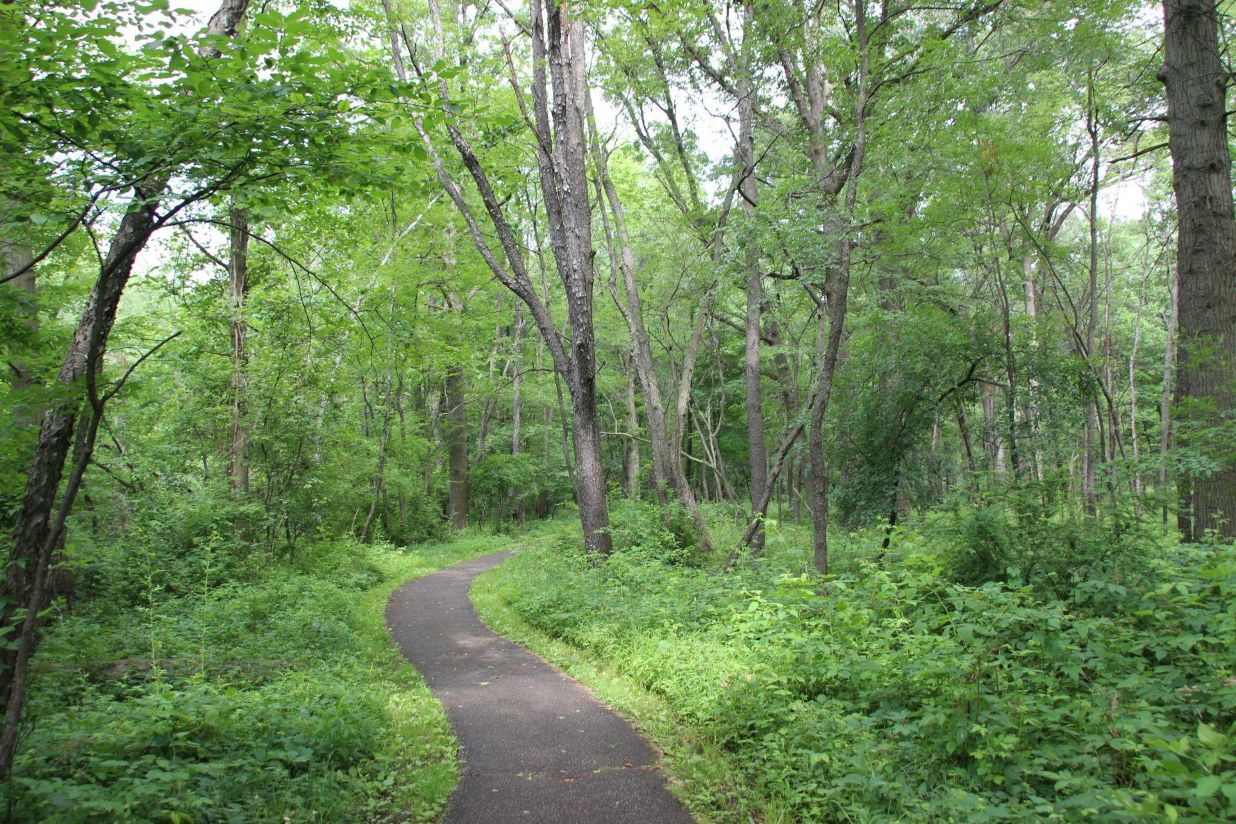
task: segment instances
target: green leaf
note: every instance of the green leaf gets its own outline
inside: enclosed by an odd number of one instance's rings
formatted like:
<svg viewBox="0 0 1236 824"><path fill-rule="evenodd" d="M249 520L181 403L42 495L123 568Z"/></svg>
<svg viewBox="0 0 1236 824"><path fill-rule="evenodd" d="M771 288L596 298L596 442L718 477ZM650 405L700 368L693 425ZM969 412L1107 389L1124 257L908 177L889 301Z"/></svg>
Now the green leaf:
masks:
<svg viewBox="0 0 1236 824"><path fill-rule="evenodd" d="M1227 737L1205 723L1199 723L1197 735L1202 744L1208 747L1215 748L1221 747Z"/></svg>
<svg viewBox="0 0 1236 824"><path fill-rule="evenodd" d="M1209 797L1213 795L1219 790L1222 785L1222 781L1218 776L1212 775L1206 775L1199 779L1194 790L1194 794L1199 797Z"/></svg>

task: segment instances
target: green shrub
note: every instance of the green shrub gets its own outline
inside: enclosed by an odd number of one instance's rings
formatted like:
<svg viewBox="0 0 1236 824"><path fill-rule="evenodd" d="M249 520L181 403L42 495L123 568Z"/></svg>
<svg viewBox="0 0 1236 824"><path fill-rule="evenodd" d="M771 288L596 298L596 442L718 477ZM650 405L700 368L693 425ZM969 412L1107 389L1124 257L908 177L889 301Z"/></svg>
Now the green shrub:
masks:
<svg viewBox="0 0 1236 824"><path fill-rule="evenodd" d="M441 812L455 775L455 752L442 710L390 643L382 617L387 594L398 581L497 548L495 540L473 537L452 544L404 550L381 544L363 546L345 539L306 546L292 565L284 561L212 584L204 551L187 572L158 569L165 556L153 550L149 565L136 568L148 581L127 591L110 581L107 593L130 592L128 603L101 597L86 600L50 627L36 659L27 734L21 742L12 785L15 820L63 822L146 821L174 822L387 820L398 814L431 821ZM150 581L161 574L160 582L183 580L184 593ZM133 551L138 542L116 550L116 558Z"/></svg>
<svg viewBox="0 0 1236 824"><path fill-rule="evenodd" d="M697 564L705 560L698 551L699 533L687 509L676 501L663 506L656 503L623 498L611 503L610 530L615 552L624 558L636 558L673 564Z"/></svg>
<svg viewBox="0 0 1236 824"><path fill-rule="evenodd" d="M495 572L497 592L526 622L607 662L664 698L686 724L723 746L746 775L752 792L791 821L1225 820L1236 814L1236 551L1225 546L1168 555L1150 543L1142 548L1152 586L1133 588L1094 572L1077 579L1076 592L1061 600L1034 586L992 582L974 588L949 581L933 554L915 550L914 538L894 569L862 566L823 585L815 576L771 573L755 565L727 576L620 553L601 566L546 551L526 552ZM1028 551L1009 541L1010 555Z"/></svg>

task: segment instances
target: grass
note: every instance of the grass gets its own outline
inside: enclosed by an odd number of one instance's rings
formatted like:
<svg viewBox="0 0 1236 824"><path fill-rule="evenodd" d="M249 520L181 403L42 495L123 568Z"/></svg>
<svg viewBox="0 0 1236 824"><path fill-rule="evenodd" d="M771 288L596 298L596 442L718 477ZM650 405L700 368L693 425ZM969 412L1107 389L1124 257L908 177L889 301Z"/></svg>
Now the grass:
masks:
<svg viewBox="0 0 1236 824"><path fill-rule="evenodd" d="M504 565L480 574L472 587L471 598L480 617L494 630L532 650L590 688L597 698L623 716L657 745L663 755L663 765L670 788L699 822L790 821L772 800L753 795L737 765L699 728L686 722L663 697L641 685L639 681L582 648L553 637L524 620L503 597L503 586L512 582L511 570Z"/></svg>
<svg viewBox="0 0 1236 824"><path fill-rule="evenodd" d="M61 822L112 821L436 821L457 780L456 744L440 704L391 642L383 618L389 594L405 582L505 546L510 538L466 535L452 542L403 549L359 546L346 540L307 548L293 565L275 564L246 580L221 581L194 592L150 592L144 603L118 603L99 596L54 624L37 658L30 716L10 791L18 820Z"/></svg>

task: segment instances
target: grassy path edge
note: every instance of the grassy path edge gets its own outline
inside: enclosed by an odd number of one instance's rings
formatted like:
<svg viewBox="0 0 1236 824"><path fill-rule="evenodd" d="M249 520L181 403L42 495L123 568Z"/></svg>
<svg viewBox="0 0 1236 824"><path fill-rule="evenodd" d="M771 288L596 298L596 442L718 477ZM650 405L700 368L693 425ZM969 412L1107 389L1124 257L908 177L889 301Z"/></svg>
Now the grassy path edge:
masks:
<svg viewBox="0 0 1236 824"><path fill-rule="evenodd" d="M581 649L548 635L524 620L502 597L498 588L503 572L503 565L477 576L470 597L479 616L494 631L522 644L592 690L596 697L649 738L661 750L669 787L701 824L729 822L772 821L781 818L753 797L740 768L703 733L686 723L664 699L641 685L638 681Z"/></svg>
<svg viewBox="0 0 1236 824"><path fill-rule="evenodd" d="M370 820L438 822L459 779L458 742L451 730L442 704L433 696L421 675L396 647L385 620L386 606L393 592L411 581L504 548L510 540L494 536L469 536L438 544L412 548L397 562L388 567L385 580L366 591L357 602L356 613L366 645L362 653L380 669L392 687L387 700L387 772L381 782L387 788L382 797L373 799L377 814L366 817ZM393 800L400 811L392 817L379 810Z"/></svg>

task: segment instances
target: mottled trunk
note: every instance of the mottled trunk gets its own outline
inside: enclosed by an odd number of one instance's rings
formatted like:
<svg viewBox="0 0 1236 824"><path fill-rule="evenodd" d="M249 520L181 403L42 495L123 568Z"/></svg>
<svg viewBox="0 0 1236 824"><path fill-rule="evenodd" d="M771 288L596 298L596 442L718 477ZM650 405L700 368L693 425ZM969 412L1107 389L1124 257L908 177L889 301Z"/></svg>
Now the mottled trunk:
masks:
<svg viewBox="0 0 1236 824"><path fill-rule="evenodd" d="M538 127L550 150L538 152L542 172L540 181L550 227L551 244L566 293L571 332L571 358L567 381L571 395L577 496L586 549L607 555L612 546L601 456L602 439L597 411L595 338L593 324L593 283L594 279L590 200L585 160L586 68L584 24L569 5L549 1L542 17L539 1L533 0L534 105ZM546 98L545 69L547 63L552 84L552 107Z"/></svg>
<svg viewBox="0 0 1236 824"><path fill-rule="evenodd" d="M392 416L395 405L393 381L393 351L389 351L387 367L384 380L384 411L379 436L377 463L372 482L372 493L370 506L361 530L360 539L361 543L368 543L372 536L372 527L383 498L388 447L391 430Z"/></svg>
<svg viewBox="0 0 1236 824"><path fill-rule="evenodd" d="M753 520L762 520L767 512L760 505L768 485L765 434L762 405L760 361L763 282L759 269L757 250L749 241L743 255L746 272L746 311L744 329L744 403L747 420L747 440L749 459L750 493ZM739 79L739 123L738 160L744 171L739 187L744 215L749 223L753 220L757 195L754 168L754 99L750 79L744 75ZM761 527L753 536L750 547L757 552L762 551L764 544L764 532Z"/></svg>
<svg viewBox="0 0 1236 824"><path fill-rule="evenodd" d="M638 500L640 493L639 479L640 467L640 448L636 436L639 426L635 397L635 386L636 382L633 364L628 363L625 398L626 424L628 435L624 451L624 492L629 499Z"/></svg>
<svg viewBox="0 0 1236 824"><path fill-rule="evenodd" d="M1215 0L1165 0L1164 64L1158 75L1166 87L1168 128L1178 220L1179 333L1176 401L1188 400L1195 410L1197 427L1211 430L1218 440L1230 436L1231 414L1236 405L1236 223L1233 210L1225 88L1230 76L1220 54L1218 15ZM1199 540L1211 529L1228 538L1236 536L1236 463L1222 454L1231 448L1215 445L1223 464L1216 472L1191 478L1181 520L1182 538L1187 541ZM1204 447L1207 433L1202 432L1188 440Z"/></svg>
<svg viewBox="0 0 1236 824"><path fill-rule="evenodd" d="M1138 296L1138 305L1135 317L1134 336L1128 359L1128 377L1130 416L1129 422L1133 461L1131 486L1135 499L1136 514L1140 516L1142 509L1142 478L1140 468L1141 451L1137 418L1138 412L1137 377L1137 361L1141 340L1142 315L1144 310L1145 296L1143 287Z"/></svg>
<svg viewBox="0 0 1236 824"><path fill-rule="evenodd" d="M1086 351L1082 354L1093 363L1098 315L1098 218L1097 211L1100 177L1099 138L1095 112L1092 100L1087 112L1087 128L1091 141L1092 163L1089 196L1089 272L1085 343ZM1099 434L1098 410L1093 383L1087 391L1087 399L1084 406L1083 458L1082 479L1085 512L1092 517L1096 515L1098 499L1096 469ZM1094 375L1090 374L1088 378L1093 381ZM1089 91L1093 94L1092 84Z"/></svg>
<svg viewBox="0 0 1236 824"><path fill-rule="evenodd" d="M1044 460L1039 412L1040 381L1033 376L1029 379L1026 401L1026 427L1029 434L1030 447L1033 463L1032 472L1035 479L1041 483L1044 479ZM1036 353L1040 346L1037 327L1038 289L1035 276L1034 258L1029 253L1023 256L1024 299L1026 315L1030 323L1031 347Z"/></svg>
<svg viewBox="0 0 1236 824"><path fill-rule="evenodd" d="M230 212L229 301L231 324L232 361L230 424L231 430L228 473L233 494L248 494L250 478L248 455L248 433L245 420L246 380L247 354L245 344L246 331L244 308L248 287L248 261L249 229L247 212L233 205Z"/></svg>
<svg viewBox="0 0 1236 824"><path fill-rule="evenodd" d="M522 415L522 380L523 338L524 319L521 305L516 302L512 339L512 356L511 360L512 382L511 427L511 455L517 455L523 451ZM523 491L512 486L508 493L514 518L522 524L525 516Z"/></svg>
<svg viewBox="0 0 1236 824"><path fill-rule="evenodd" d="M1175 346L1178 323L1178 311L1179 283L1174 266L1169 272L1169 285L1170 301L1166 327L1167 332L1164 359L1162 386L1160 402L1160 424L1158 494L1164 498L1162 513L1164 524L1168 517L1167 493L1169 474L1169 453L1172 437L1172 400L1174 393L1175 361Z"/></svg>
<svg viewBox="0 0 1236 824"><path fill-rule="evenodd" d="M601 439L597 411L595 340L593 325L593 255L589 192L585 160L586 58L583 20L575 18L574 7L554 1L545 4L532 0L529 30L532 48L532 128L535 133L540 185L557 272L563 283L570 325L570 347L563 346L546 301L540 300L529 277L522 251L489 177L467 137L454 122L448 81L440 79L437 87L449 137L476 187L506 263L499 260L467 199L439 156L420 113L414 112L413 123L430 158L437 177L463 217L479 253L495 277L526 304L553 360L556 374L565 377L571 394L577 494L585 546L590 551L605 554L611 550L601 457ZM438 0L428 0L438 59L445 59L447 42ZM399 40L391 2L382 0L389 21L392 47L401 79L408 77L399 54Z"/></svg>
<svg viewBox="0 0 1236 824"><path fill-rule="evenodd" d="M444 385L444 395L447 425L449 491L448 498L448 517L453 528L462 529L467 526L469 505L468 484L468 439L466 402L463 369L457 365L447 368Z"/></svg>
<svg viewBox="0 0 1236 824"><path fill-rule="evenodd" d="M623 205L608 172L608 160L589 110L595 164L599 183L612 215L617 244L617 254L614 253L614 241L607 227L605 232L611 251L610 257L622 276L626 302L624 314L632 338L634 363L643 393L658 501L664 502L666 487L672 490L676 498L687 510L696 526L701 550L711 552L711 541L707 525L690 485L680 482L680 472L675 469L682 459L674 452L667 428L666 413L653 361L650 337L644 321L642 303L636 279L634 257Z"/></svg>

